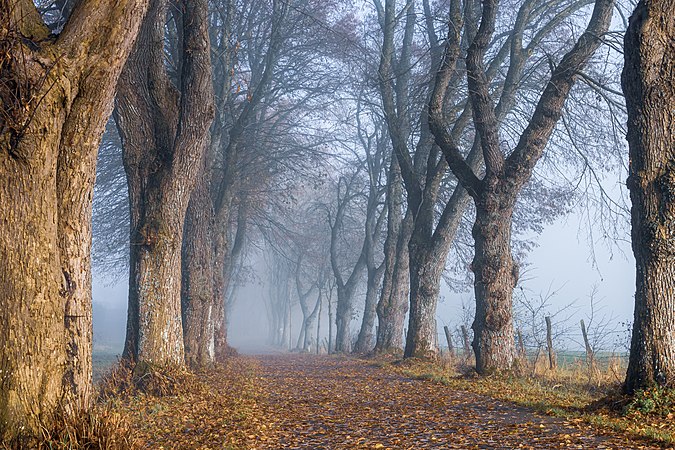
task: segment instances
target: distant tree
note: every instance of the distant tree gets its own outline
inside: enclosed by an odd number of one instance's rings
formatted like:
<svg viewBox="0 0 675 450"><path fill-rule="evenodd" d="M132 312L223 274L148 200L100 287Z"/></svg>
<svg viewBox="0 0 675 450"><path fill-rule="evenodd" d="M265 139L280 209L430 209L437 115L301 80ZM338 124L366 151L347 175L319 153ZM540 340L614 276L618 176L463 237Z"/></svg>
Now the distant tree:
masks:
<svg viewBox="0 0 675 450"><path fill-rule="evenodd" d="M11 0L0 2L0 168L0 285L0 308L3 312L0 328L0 439L9 442L19 436L30 436L54 427L54 414L61 409L71 413L80 408L87 409L92 399L92 325L90 260L92 195L96 165L96 152L111 109L117 80L131 49L148 1L128 0L79 2L68 18L61 14L47 21L51 25L58 20L62 23L51 32L31 0Z"/></svg>
<svg viewBox="0 0 675 450"><path fill-rule="evenodd" d="M675 179L673 161L675 114L675 52L672 45L675 39L675 3L665 0L639 1L631 17L624 43L625 66L621 80L628 111L628 139L630 160L628 186L632 202L632 246L636 261L636 287L634 319L629 362L624 388L627 393L655 386L671 386L675 380L675 342L673 338L675 331L675 291L672 286L675 279Z"/></svg>

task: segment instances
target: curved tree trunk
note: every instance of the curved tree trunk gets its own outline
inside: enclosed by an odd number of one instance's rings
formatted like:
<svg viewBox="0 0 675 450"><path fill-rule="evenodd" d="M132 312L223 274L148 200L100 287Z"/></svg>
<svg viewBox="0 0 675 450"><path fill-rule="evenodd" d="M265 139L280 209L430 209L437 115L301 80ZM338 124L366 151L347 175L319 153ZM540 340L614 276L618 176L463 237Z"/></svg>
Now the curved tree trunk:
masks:
<svg viewBox="0 0 675 450"><path fill-rule="evenodd" d="M112 106L115 86L140 24L147 2L140 0L126 0L78 3L60 36L52 38L32 2L19 0L0 3L0 97L3 103L3 113L0 119L0 260L0 309L4 312L0 328L0 441L8 442L22 435L28 437L53 428L53 416L59 408L72 412L88 408L91 402L91 283L90 260L91 234L91 205L98 145Z"/></svg>
<svg viewBox="0 0 675 450"><path fill-rule="evenodd" d="M632 202L632 246L636 261L636 287L634 320L629 362L624 388L628 393L655 386L671 386L675 380L675 227L675 177L673 173L673 151L675 140L673 134L675 95L675 53L671 47L675 36L675 6L669 0L642 1L638 4L631 18L624 45L625 63L622 80L628 113L628 136L630 163L628 184Z"/></svg>

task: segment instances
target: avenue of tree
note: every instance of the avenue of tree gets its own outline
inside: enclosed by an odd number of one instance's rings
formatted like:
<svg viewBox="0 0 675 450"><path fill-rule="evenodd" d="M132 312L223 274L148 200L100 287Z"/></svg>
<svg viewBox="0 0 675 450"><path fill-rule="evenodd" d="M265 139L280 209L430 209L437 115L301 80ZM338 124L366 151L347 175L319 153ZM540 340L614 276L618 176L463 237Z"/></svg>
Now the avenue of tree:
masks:
<svg viewBox="0 0 675 450"><path fill-rule="evenodd" d="M0 441L12 441L52 427L57 415L84 412L92 405L92 267L129 276L128 316L123 357L142 371L150 367L200 369L225 360L233 351L227 340L228 315L239 285L251 277L247 256L256 251L267 267L269 342L303 351L319 351L324 333L328 352L438 357L436 312L443 276L471 280L474 288L473 350L479 375L511 370L517 356L513 296L532 235L568 211L573 198L597 194L575 190L575 178L596 174L628 149L632 239L637 279L634 320L625 392L675 381L675 139L673 135L675 90L675 4L664 0L470 0L374 0L365 2L294 0L6 0L0 3L0 268ZM292 307L296 301L303 317L300 329L292 330ZM617 131L627 120L627 146ZM627 25L618 16L635 9ZM352 325L358 308L362 312L358 329ZM320 322L327 308L329 324Z"/></svg>

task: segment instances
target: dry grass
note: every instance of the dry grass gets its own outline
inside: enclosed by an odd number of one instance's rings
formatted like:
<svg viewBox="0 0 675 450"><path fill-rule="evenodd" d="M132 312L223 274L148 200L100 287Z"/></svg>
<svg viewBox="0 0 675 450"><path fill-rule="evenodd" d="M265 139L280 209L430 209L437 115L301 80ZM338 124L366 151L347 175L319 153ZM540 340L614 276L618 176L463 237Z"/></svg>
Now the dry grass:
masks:
<svg viewBox="0 0 675 450"><path fill-rule="evenodd" d="M86 450L90 449L111 450L128 450L136 448L128 432L130 424L127 417L119 412L109 403L98 403L87 412L69 413L60 410L55 418L53 426L42 428L37 436L31 435L25 435L19 436L10 442L0 443L0 447L4 450L21 450L25 449L50 450Z"/></svg>
<svg viewBox="0 0 675 450"><path fill-rule="evenodd" d="M73 414L63 410L58 411L53 424L42 427L38 435L22 435L7 443L0 443L0 449L7 450L32 449L43 450L86 450L90 449L111 450L132 450L138 448L138 442L132 438L130 432L133 428L133 413L120 405L133 399L145 398L173 397L199 391L199 386L196 375L176 367L161 367L148 364L134 364L126 360L121 360L104 375L98 386L98 394L95 405L87 411L82 410Z"/></svg>

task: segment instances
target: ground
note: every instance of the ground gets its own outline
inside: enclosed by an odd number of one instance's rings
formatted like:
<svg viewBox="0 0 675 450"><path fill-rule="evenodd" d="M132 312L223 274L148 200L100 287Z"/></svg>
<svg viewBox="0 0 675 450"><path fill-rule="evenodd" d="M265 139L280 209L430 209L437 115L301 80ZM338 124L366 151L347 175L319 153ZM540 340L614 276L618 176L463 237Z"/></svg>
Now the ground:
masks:
<svg viewBox="0 0 675 450"><path fill-rule="evenodd" d="M343 449L352 448L375 449L486 449L611 448L616 449L661 448L655 443L592 425L579 418L564 418L548 416L523 407L445 384L433 379L416 379L393 365L346 357L299 355L268 355L253 357L235 357L221 369L202 373L188 392L163 397L135 396L115 405L131 417L132 433L139 448L246 449Z"/></svg>

